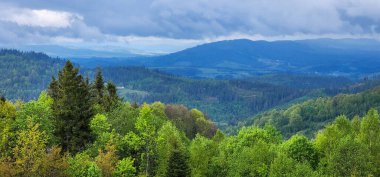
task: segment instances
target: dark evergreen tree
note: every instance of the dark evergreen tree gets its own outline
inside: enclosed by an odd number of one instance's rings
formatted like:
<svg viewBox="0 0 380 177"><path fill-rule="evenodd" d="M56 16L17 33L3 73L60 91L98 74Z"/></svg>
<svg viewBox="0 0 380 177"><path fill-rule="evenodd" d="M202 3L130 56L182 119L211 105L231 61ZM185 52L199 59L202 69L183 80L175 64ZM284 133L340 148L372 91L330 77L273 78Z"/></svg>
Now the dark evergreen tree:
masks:
<svg viewBox="0 0 380 177"><path fill-rule="evenodd" d="M113 82L108 82L107 85L107 91L109 96L113 99L118 100L119 98L117 94L117 89L115 85L116 84L111 83Z"/></svg>
<svg viewBox="0 0 380 177"><path fill-rule="evenodd" d="M49 93L55 101L52 106L56 121L56 135L59 140L64 151L68 151L74 153L84 149L85 145L93 140L93 137L89 125L90 120L94 113L93 113L91 101L90 89L88 84L79 73L78 69L74 67L70 61L67 61L63 69L58 73L58 80L54 81L50 84Z"/></svg>
<svg viewBox="0 0 380 177"><path fill-rule="evenodd" d="M5 102L6 100L6 99L3 95L1 96L0 97L0 102Z"/></svg>
<svg viewBox="0 0 380 177"><path fill-rule="evenodd" d="M139 108L139 106L137 102L135 101L134 101L131 106L131 107L135 109Z"/></svg>
<svg viewBox="0 0 380 177"><path fill-rule="evenodd" d="M111 110L116 107L116 106L120 101L121 100L118 96L117 94L117 90L116 86L112 82L108 82L106 87L107 91L107 94L104 100L104 107L107 112Z"/></svg>
<svg viewBox="0 0 380 177"><path fill-rule="evenodd" d="M52 78L51 82L49 86L48 93L54 100L57 99L58 87L58 82L54 76L52 76Z"/></svg>
<svg viewBox="0 0 380 177"><path fill-rule="evenodd" d="M95 79L95 82L93 86L94 88L95 95L95 99L96 103L101 104L102 104L103 100L104 93L103 95L104 89L104 81L102 73L100 68L97 68Z"/></svg>
<svg viewBox="0 0 380 177"><path fill-rule="evenodd" d="M179 149L175 147L169 159L167 176L170 177L185 177L190 176L190 169L188 165L188 157L184 152Z"/></svg>

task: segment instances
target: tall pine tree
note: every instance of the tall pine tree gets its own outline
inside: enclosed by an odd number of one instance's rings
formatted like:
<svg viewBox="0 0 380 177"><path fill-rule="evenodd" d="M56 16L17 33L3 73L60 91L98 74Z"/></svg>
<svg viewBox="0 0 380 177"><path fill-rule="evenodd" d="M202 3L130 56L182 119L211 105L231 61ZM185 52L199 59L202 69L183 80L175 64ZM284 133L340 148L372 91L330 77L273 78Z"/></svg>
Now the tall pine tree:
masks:
<svg viewBox="0 0 380 177"><path fill-rule="evenodd" d="M93 140L93 136L90 129L89 124L90 120L94 113L93 112L89 85L79 73L78 69L74 67L70 61L67 61L63 69L58 73L58 80L53 80L49 87L49 94L53 97L54 101L52 106L56 120L55 119L56 129L56 135L59 140L64 151L68 151L74 153L84 149L85 145Z"/></svg>

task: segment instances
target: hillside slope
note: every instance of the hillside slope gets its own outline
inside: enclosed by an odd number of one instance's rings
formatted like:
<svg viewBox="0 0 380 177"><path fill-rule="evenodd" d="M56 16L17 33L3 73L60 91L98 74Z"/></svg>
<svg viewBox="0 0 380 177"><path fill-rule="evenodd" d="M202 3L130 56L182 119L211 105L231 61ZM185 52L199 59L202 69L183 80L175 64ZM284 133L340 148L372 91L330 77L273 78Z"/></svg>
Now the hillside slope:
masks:
<svg viewBox="0 0 380 177"><path fill-rule="evenodd" d="M127 101L142 103L147 102L161 101L168 104L181 104L200 109L220 125L232 125L237 124L245 118L274 107L282 105L299 98L316 93L318 95L323 94L324 90L335 90L352 84L353 82L345 78L339 77L332 77L309 75L269 75L244 79L224 80L205 79L201 80L185 78L142 67L105 67L103 71L105 79L113 81L119 88L119 94ZM63 64L64 61L59 59L53 59L41 53L27 52L22 52L11 50L2 50L0 69L4 82L0 82L0 87L3 92L1 95L5 95L8 99L18 99L29 100L37 97L42 90L46 89L52 75L56 75L58 70ZM93 78L95 69L81 69L82 73ZM11 73L9 68L13 68Z"/></svg>
<svg viewBox="0 0 380 177"><path fill-rule="evenodd" d="M9 98L16 99L20 98L21 99L28 100L37 98L41 91L41 90L46 89L50 81L52 76L57 74L59 69L63 66L65 60L51 58L43 53L27 52L22 52L15 50L8 50L2 49L0 52L0 95L4 95Z"/></svg>
<svg viewBox="0 0 380 177"><path fill-rule="evenodd" d="M312 137L318 130L323 128L327 124L333 121L338 115L345 115L350 118L357 116L363 116L370 108L374 108L380 111L380 86L374 89L355 94L342 94L332 97L323 97L306 101L301 103L295 104L283 109L275 109L265 112L253 117L248 124L254 124L262 126L268 123L273 125L283 132L283 133L287 138L296 133L302 133Z"/></svg>
<svg viewBox="0 0 380 177"><path fill-rule="evenodd" d="M73 59L83 67L108 66L146 66L150 68L155 68L179 75L197 78L241 78L254 75L262 74L285 73L294 73L326 75L343 76L358 78L362 76L379 72L380 62L380 42L374 40L356 39L322 39L267 42L269 41L254 41L243 39L238 40L222 41L204 44L166 55L151 57L121 58L92 58L90 59L78 58Z"/></svg>
<svg viewBox="0 0 380 177"><path fill-rule="evenodd" d="M160 68L172 72L190 76L194 75L200 77L236 77L254 74L272 73L281 72L304 73L317 73L327 75L359 76L365 74L379 72L378 68L380 65L380 49L374 46L380 47L380 43L369 40L329 40L327 39L321 40L279 41L272 42L262 41L252 41L243 39L241 40L222 41L202 45L171 54L153 58L153 62L145 64L148 66Z"/></svg>

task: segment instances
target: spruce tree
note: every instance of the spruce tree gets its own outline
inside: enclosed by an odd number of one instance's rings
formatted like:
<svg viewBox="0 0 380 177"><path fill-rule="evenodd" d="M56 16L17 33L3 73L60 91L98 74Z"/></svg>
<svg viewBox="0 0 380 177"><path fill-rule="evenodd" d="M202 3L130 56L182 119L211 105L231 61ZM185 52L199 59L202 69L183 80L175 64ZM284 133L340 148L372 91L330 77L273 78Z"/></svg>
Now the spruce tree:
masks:
<svg viewBox="0 0 380 177"><path fill-rule="evenodd" d="M189 173L190 170L188 164L188 158L184 152L179 149L180 148L175 147L174 150L173 150L169 160L168 167L167 176L170 177L185 177L190 176Z"/></svg>
<svg viewBox="0 0 380 177"><path fill-rule="evenodd" d="M74 67L70 61L67 61L63 69L58 73L58 80L53 80L49 88L49 93L52 97L54 101L52 106L55 117L56 131L56 135L59 140L64 151L75 153L83 149L87 143L89 143L94 139L90 129L89 124L91 118L94 114L92 108L90 91L89 85L79 73L78 69Z"/></svg>
<svg viewBox="0 0 380 177"><path fill-rule="evenodd" d="M119 100L119 98L117 94L117 89L115 85L116 84L111 83L113 82L108 82L107 86L107 90L108 94L110 97L111 98L114 100Z"/></svg>
<svg viewBox="0 0 380 177"><path fill-rule="evenodd" d="M116 107L116 106L119 102L121 100L118 96L117 94L117 90L116 86L112 82L108 82L106 87L107 91L107 94L105 98L104 99L104 107L107 112L111 110Z"/></svg>
<svg viewBox="0 0 380 177"><path fill-rule="evenodd" d="M101 104L102 104L103 100L104 84L104 82L101 70L100 68L97 68L95 79L95 82L93 88L94 86L95 97L96 103Z"/></svg>
<svg viewBox="0 0 380 177"><path fill-rule="evenodd" d="M48 92L49 96L53 98L54 99L58 98L57 97L58 89L58 82L54 76L52 76L52 80L49 86Z"/></svg>
<svg viewBox="0 0 380 177"><path fill-rule="evenodd" d="M6 100L6 98L4 96L0 96L0 100L1 102L5 102Z"/></svg>

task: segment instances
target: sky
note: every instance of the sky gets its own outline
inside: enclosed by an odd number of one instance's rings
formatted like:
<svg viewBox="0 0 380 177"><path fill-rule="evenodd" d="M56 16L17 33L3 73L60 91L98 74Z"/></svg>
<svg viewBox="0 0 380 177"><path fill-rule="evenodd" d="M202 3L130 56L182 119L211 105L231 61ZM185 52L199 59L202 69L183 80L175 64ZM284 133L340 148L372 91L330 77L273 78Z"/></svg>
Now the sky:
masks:
<svg viewBox="0 0 380 177"><path fill-rule="evenodd" d="M75 49L84 49L125 53L148 54L155 54L168 53L184 49L199 44L216 41L245 38L255 40L289 40L323 38L361 38L380 39L380 0L191 0L187 1L179 0L39 0L0 0L0 46L10 48L28 48L28 46L54 46Z"/></svg>

